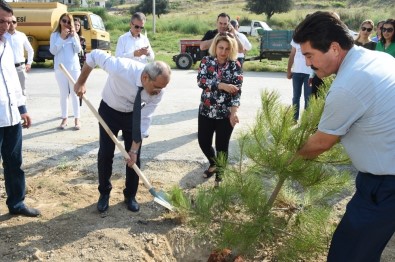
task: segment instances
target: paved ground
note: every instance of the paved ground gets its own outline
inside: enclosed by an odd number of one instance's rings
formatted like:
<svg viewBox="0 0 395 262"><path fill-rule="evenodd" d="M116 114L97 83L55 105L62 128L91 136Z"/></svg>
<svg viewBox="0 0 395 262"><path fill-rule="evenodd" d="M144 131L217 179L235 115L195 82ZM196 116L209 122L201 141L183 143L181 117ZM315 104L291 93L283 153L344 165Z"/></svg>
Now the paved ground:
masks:
<svg viewBox="0 0 395 262"><path fill-rule="evenodd" d="M33 120L33 126L29 129L24 131L24 150L41 150L59 154L72 154L79 155L96 153L98 148L98 123L86 105L82 106L81 118L82 126L80 131L73 131L73 123L71 102L69 106L70 117L68 130L60 131L55 128L60 124L60 116L59 93L53 70L49 69L33 69L29 76L27 89L29 93L28 108ZM206 161L197 143L197 110L201 91L196 84L196 71L190 70L173 70L172 78L162 102L155 112L149 138L144 140L143 159ZM260 106L260 93L266 89L274 89L278 90L284 103L290 104L292 99L292 92L291 81L287 79L285 73L246 72L242 92L242 103L239 113L240 123L236 128L232 139L231 148L235 147L234 141L239 131L246 128L253 123L257 111ZM101 92L108 74L100 69L95 69L88 80L88 91L86 96L94 105L98 106L101 96Z"/></svg>

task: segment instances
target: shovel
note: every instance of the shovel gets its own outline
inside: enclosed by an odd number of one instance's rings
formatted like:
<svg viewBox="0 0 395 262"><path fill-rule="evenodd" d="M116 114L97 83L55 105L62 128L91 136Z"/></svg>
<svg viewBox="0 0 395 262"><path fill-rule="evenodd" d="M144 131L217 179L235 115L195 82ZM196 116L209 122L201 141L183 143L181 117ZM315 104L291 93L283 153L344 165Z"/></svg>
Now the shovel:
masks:
<svg viewBox="0 0 395 262"><path fill-rule="evenodd" d="M135 163L132 167L137 174L142 179L145 186L154 197L155 202L172 211L175 209L166 199L166 195L162 192L156 192L154 188ZM91 103L85 96L82 96L83 101L84 101L105 130L109 136L113 141L122 154L125 159L131 159L129 155L126 151L123 146L118 140L105 122ZM75 81L63 64L59 64L59 66L63 72L68 78L71 83L75 86Z"/></svg>

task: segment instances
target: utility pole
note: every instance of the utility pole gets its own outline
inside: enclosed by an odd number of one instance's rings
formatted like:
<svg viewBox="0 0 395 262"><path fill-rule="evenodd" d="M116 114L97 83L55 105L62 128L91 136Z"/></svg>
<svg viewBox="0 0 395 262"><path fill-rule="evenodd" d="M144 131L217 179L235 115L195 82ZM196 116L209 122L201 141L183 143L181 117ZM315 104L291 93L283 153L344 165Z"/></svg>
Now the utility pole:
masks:
<svg viewBox="0 0 395 262"><path fill-rule="evenodd" d="M156 5L155 0L153 0L153 13L152 11L153 17L153 34L157 33L156 32Z"/></svg>

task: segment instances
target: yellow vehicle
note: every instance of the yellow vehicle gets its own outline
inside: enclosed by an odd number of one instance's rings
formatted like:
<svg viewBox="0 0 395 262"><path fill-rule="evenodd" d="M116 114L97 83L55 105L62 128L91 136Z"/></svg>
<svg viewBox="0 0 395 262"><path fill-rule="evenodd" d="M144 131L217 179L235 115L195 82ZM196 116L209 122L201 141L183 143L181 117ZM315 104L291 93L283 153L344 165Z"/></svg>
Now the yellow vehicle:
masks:
<svg viewBox="0 0 395 262"><path fill-rule="evenodd" d="M34 61L37 62L43 62L47 59L53 59L53 55L49 52L50 40L51 33L55 30L61 15L67 12L67 6L57 2L38 3L28 2L11 2L10 5L13 9L18 25L17 30L24 32L27 36L35 52ZM110 35L105 30L104 24L101 17L91 12L81 11L77 11L75 12L70 12L73 16L81 19L82 23L82 34L86 40L86 52L89 52L94 49L100 49L105 50L110 53Z"/></svg>

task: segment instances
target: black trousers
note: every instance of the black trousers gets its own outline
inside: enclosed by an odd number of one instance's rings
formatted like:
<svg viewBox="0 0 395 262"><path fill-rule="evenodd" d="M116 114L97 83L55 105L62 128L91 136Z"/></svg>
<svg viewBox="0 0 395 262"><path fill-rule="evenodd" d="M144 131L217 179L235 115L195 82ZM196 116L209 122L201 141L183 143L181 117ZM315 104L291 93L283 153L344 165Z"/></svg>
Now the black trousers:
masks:
<svg viewBox="0 0 395 262"><path fill-rule="evenodd" d="M346 211L333 236L327 262L379 262L383 250L395 231L395 175L374 175L367 173L359 172L356 179L356 192L350 201L347 206Z"/></svg>
<svg viewBox="0 0 395 262"><path fill-rule="evenodd" d="M98 155L98 163L99 185L98 189L101 194L109 194L112 188L112 185L110 180L112 173L112 167L114 155L115 145L102 126L100 125L99 130L100 134L99 141L100 145ZM99 114L107 124L114 135L117 136L120 130L123 133L125 151L130 151L132 140L133 112L129 113L125 113L117 111L108 106L104 101L101 101L99 108ZM139 177L133 169L126 165L126 173L125 188L123 192L125 197L135 197L138 187ZM140 159L141 145L138 153L136 165L140 167Z"/></svg>
<svg viewBox="0 0 395 262"><path fill-rule="evenodd" d="M217 157L222 153L227 161L230 138L233 131L233 129L228 118L224 119L213 119L203 116L199 113L198 120L198 139L199 145L202 151L208 160L211 167L216 165L215 161ZM215 150L212 145L214 134L215 132Z"/></svg>

